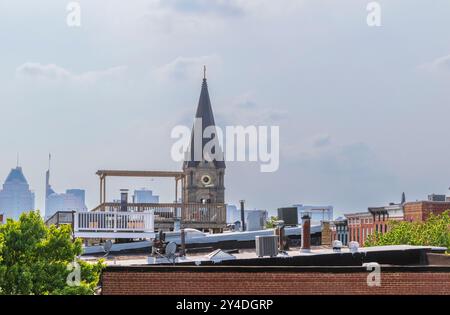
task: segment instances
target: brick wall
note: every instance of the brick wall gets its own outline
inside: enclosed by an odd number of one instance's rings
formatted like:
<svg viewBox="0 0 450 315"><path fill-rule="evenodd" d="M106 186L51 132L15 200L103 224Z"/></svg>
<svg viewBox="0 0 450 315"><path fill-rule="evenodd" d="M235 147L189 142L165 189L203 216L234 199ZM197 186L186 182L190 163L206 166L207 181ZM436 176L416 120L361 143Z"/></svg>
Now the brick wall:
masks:
<svg viewBox="0 0 450 315"><path fill-rule="evenodd" d="M290 294L402 294L450 294L450 268L442 267L383 267L381 271L381 287L369 287L366 280L369 273L364 267L277 267L273 268L261 267L179 267L150 266L152 267L109 267L102 273L102 294L131 294L204 295L208 294L219 295L266 295L277 294L281 295Z"/></svg>
<svg viewBox="0 0 450 315"><path fill-rule="evenodd" d="M404 221L422 221L426 220L431 213L436 214L434 215L440 214L449 209L450 209L450 202L440 202L422 201L417 202L409 202L404 205Z"/></svg>

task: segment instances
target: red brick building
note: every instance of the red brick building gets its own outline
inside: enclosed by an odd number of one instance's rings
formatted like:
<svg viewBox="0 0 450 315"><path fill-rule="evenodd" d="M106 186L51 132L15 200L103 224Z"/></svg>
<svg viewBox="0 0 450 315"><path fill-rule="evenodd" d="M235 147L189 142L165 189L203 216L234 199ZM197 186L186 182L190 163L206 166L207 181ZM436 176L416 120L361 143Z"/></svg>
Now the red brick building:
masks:
<svg viewBox="0 0 450 315"><path fill-rule="evenodd" d="M382 266L381 286L368 286L367 279L369 273L365 267L355 267L280 266L276 267L268 266L210 266L206 267L198 266L169 266L117 267L109 266L102 273L101 282L103 295L159 295L163 294L172 295L278 295L323 294L333 295L338 294L352 295L371 294L450 294L450 267L426 266Z"/></svg>
<svg viewBox="0 0 450 315"><path fill-rule="evenodd" d="M373 231L382 234L386 233L389 229L388 221L402 221L404 218L403 208L401 204L390 204L389 206L379 207L371 207L367 210L372 214L373 218Z"/></svg>
<svg viewBox="0 0 450 315"><path fill-rule="evenodd" d="M345 214L346 219L347 217L348 233L348 238L349 242L354 241L358 242L361 246L364 244L368 236L373 233L373 227L374 229L373 220L373 215L369 212L359 212L361 213Z"/></svg>
<svg viewBox="0 0 450 315"><path fill-rule="evenodd" d="M421 222L426 220L431 213L436 215L441 214L445 211L450 209L450 202L434 201L418 201L414 202L409 202L405 203L403 207L404 215L404 220L411 222Z"/></svg>

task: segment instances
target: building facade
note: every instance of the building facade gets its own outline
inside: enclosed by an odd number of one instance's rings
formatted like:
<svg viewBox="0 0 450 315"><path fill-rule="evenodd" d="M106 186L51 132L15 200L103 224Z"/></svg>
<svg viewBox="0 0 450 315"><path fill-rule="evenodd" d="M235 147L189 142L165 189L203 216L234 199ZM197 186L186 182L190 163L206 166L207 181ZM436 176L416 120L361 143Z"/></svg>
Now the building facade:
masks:
<svg viewBox="0 0 450 315"><path fill-rule="evenodd" d="M142 188L142 189L134 191L133 199L133 203L159 203L159 197L158 195L154 195L152 190L147 190L149 189Z"/></svg>
<svg viewBox="0 0 450 315"><path fill-rule="evenodd" d="M24 175L21 167L18 166L11 170L4 183L3 188L0 192L0 212L4 214L4 222L8 217L17 220L21 214L35 209L35 194L31 191L28 183Z"/></svg>
<svg viewBox="0 0 450 315"><path fill-rule="evenodd" d="M361 213L345 214L348 224L348 242L355 241L361 245L365 245L364 244L367 239L373 232L373 216L368 212L359 212Z"/></svg>
<svg viewBox="0 0 450 315"><path fill-rule="evenodd" d="M403 221L404 218L403 205L399 204L390 204L389 206L377 207L371 207L367 210L373 215L373 220L374 232L381 234L388 232L389 228L389 221Z"/></svg>
<svg viewBox="0 0 450 315"><path fill-rule="evenodd" d="M415 202L409 202L405 203L403 207L404 213L404 220L411 222L418 222L425 221L429 216L431 214L437 215L442 213L447 210L450 210L450 202L434 201L417 201Z"/></svg>
<svg viewBox="0 0 450 315"><path fill-rule="evenodd" d="M206 77L204 77L192 131L189 150L186 154L186 158L183 164L183 171L186 177L186 181L184 187L184 200L188 203L225 203L225 188L224 184L225 164L223 153L217 138L214 118L209 95ZM211 153L214 153L214 157L209 156L205 156L205 146L212 141L215 143ZM212 131L211 136L207 136L203 137L207 128Z"/></svg>
<svg viewBox="0 0 450 315"><path fill-rule="evenodd" d="M348 234L349 236L348 227L348 223L346 218L345 218L340 217L333 221L332 221L330 226L332 234L332 240L337 240L341 241L343 245L347 245L348 243Z"/></svg>

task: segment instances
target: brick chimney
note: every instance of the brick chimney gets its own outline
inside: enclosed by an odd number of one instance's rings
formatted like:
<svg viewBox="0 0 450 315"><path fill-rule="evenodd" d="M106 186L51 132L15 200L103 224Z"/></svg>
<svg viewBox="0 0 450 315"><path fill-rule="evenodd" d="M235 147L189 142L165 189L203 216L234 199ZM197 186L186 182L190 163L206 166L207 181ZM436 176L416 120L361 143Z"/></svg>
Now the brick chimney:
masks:
<svg viewBox="0 0 450 315"><path fill-rule="evenodd" d="M310 252L311 250L311 236L310 231L311 231L310 227L311 223L311 216L310 214L305 212L302 216L302 230L301 247L301 251L304 252Z"/></svg>
<svg viewBox="0 0 450 315"><path fill-rule="evenodd" d="M324 245L331 246L332 238L330 224L330 222L326 221L322 221L321 236L321 245Z"/></svg>

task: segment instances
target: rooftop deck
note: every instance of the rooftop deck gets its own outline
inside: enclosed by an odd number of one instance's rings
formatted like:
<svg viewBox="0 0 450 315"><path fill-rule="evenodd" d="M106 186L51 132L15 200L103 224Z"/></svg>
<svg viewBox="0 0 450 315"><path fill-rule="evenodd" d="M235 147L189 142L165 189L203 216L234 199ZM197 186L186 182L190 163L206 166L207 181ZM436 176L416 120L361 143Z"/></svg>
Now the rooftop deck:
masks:
<svg viewBox="0 0 450 315"><path fill-rule="evenodd" d="M222 229L226 227L226 208L225 204L220 204L182 203L127 203L125 206L120 203L103 203L92 210L92 212L122 212L139 213L152 211L154 215L155 225L155 230L166 230L173 229L175 220L179 217L182 228L209 229Z"/></svg>

